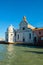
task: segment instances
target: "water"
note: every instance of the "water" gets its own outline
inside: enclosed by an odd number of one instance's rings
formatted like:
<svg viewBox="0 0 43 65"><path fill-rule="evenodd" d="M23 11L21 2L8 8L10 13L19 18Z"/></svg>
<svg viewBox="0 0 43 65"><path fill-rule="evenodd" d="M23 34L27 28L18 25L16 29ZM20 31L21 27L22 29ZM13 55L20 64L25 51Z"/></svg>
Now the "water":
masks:
<svg viewBox="0 0 43 65"><path fill-rule="evenodd" d="M10 44L8 45L0 44L0 65L12 65L13 62L14 64L15 56L15 50L14 45Z"/></svg>
<svg viewBox="0 0 43 65"><path fill-rule="evenodd" d="M34 48L23 46L25 47L21 46L16 46L13 44L8 44L10 45L4 44L0 44L0 65L43 65L43 48Z"/></svg>

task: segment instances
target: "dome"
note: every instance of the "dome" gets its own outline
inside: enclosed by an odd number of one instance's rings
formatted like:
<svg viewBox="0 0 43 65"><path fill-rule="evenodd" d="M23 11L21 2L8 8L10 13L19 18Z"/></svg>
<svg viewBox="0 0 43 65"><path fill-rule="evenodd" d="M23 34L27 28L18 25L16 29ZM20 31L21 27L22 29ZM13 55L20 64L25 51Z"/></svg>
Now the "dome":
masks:
<svg viewBox="0 0 43 65"><path fill-rule="evenodd" d="M9 32L14 32L14 27L11 25L10 25L7 30Z"/></svg>

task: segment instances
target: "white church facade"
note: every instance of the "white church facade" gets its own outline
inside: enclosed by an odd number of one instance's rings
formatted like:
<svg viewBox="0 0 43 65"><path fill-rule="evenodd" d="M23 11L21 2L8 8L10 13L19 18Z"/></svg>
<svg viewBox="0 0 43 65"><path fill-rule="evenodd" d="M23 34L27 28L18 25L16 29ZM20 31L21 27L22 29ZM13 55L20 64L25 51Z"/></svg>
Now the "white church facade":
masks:
<svg viewBox="0 0 43 65"><path fill-rule="evenodd" d="M37 40L37 36L33 31L32 29L36 28L34 27L29 24L28 23L25 16L24 16L22 21L21 21L19 25L19 29L15 30L13 26L12 25L8 27L6 33L5 31L5 36L6 42L13 43L13 42L17 42L30 43L34 43L34 39L36 36L36 42Z"/></svg>

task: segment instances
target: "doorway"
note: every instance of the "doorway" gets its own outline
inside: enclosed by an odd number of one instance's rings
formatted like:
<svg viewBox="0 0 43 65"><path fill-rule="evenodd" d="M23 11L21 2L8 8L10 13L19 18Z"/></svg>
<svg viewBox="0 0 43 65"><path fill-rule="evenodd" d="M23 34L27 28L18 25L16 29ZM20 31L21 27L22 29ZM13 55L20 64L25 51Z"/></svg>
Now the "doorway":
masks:
<svg viewBox="0 0 43 65"><path fill-rule="evenodd" d="M23 42L25 42L25 38L23 38Z"/></svg>
<svg viewBox="0 0 43 65"><path fill-rule="evenodd" d="M38 42L37 41L37 38L35 36L34 38L34 43Z"/></svg>

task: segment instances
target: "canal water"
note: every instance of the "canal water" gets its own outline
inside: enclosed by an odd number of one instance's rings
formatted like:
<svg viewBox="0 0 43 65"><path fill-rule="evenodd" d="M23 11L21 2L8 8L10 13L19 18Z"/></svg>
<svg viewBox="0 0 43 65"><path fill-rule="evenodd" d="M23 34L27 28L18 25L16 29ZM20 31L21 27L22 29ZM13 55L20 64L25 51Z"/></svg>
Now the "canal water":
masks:
<svg viewBox="0 0 43 65"><path fill-rule="evenodd" d="M4 44L0 44L0 65L10 65L14 64L15 65L15 60L16 54L14 53L16 53L14 45L10 44L8 45Z"/></svg>
<svg viewBox="0 0 43 65"><path fill-rule="evenodd" d="M13 44L0 44L0 65L43 65L43 48L34 48L30 47L32 48L25 46L16 46Z"/></svg>

